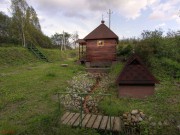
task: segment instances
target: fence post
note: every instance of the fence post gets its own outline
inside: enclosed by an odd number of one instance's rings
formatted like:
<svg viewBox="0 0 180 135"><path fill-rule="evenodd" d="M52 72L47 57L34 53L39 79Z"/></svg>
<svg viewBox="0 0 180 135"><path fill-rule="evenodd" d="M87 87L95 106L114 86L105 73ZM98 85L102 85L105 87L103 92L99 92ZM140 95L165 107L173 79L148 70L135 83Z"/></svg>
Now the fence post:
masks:
<svg viewBox="0 0 180 135"><path fill-rule="evenodd" d="M59 109L59 113L61 111L60 108L60 103L61 105L60 100L59 94L58 92L58 97L59 107L58 105Z"/></svg>
<svg viewBox="0 0 180 135"><path fill-rule="evenodd" d="M110 115L110 135L112 135L112 128L111 117L111 113ZM112 104L111 105L112 100L111 99L111 94L110 97L110 108Z"/></svg>
<svg viewBox="0 0 180 135"><path fill-rule="evenodd" d="M80 97L80 101L81 99L80 104L80 117L79 126L82 128L83 115L82 117L83 113L83 95L97 95L106 96L110 96L110 103L109 104L111 108L112 102L112 95L110 94L97 94L85 93L72 93L75 94L78 94ZM59 105L59 111L61 114L61 100L60 95L63 94L72 94L68 92L58 92L60 93L56 93L58 94L58 99L59 103L58 107ZM110 119L109 117L110 123L110 135L112 135L113 126L112 119L112 114L110 114Z"/></svg>
<svg viewBox="0 0 180 135"><path fill-rule="evenodd" d="M82 108L83 110L82 103L82 94L80 94L81 98L81 105L80 118L80 126L82 129Z"/></svg>

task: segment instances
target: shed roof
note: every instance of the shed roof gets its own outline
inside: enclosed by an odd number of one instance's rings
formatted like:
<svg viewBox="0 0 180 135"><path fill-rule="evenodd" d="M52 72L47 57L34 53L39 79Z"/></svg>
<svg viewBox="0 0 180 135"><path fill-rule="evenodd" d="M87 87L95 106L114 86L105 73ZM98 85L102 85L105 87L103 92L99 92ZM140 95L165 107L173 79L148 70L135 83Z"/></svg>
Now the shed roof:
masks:
<svg viewBox="0 0 180 135"><path fill-rule="evenodd" d="M84 40L95 39L114 39L118 40L118 36L104 24L104 21L102 21L100 25L87 35L84 39Z"/></svg>
<svg viewBox="0 0 180 135"><path fill-rule="evenodd" d="M138 55L135 54L129 58L125 66L120 74L117 79L116 82L117 83L120 85L143 85L159 83L159 82L148 70L144 65L142 61Z"/></svg>
<svg viewBox="0 0 180 135"><path fill-rule="evenodd" d="M81 44L79 45L86 45L86 41L83 39L79 39L74 42Z"/></svg>

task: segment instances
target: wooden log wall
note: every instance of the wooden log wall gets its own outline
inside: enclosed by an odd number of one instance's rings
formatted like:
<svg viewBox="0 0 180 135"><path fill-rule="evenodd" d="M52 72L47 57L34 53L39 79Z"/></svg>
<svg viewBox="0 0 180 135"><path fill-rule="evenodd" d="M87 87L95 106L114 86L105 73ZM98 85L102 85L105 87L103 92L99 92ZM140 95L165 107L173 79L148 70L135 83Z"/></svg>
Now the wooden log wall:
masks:
<svg viewBox="0 0 180 135"><path fill-rule="evenodd" d="M86 54L87 61L93 62L94 61L115 61L116 59L116 47L117 43L116 40L112 39L105 39L104 42L104 46L97 46L97 40L88 40L87 43L86 50L87 56Z"/></svg>

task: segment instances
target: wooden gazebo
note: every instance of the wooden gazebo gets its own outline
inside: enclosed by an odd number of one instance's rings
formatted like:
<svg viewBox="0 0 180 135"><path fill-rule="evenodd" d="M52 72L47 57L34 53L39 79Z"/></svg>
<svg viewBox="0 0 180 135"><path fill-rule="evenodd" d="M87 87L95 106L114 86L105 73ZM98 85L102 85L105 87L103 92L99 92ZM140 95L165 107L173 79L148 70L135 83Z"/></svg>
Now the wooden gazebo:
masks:
<svg viewBox="0 0 180 135"><path fill-rule="evenodd" d="M89 67L102 67L111 66L112 62L115 61L116 61L116 46L118 43L118 36L110 29L105 25L103 20L102 20L100 25L87 35L84 39L80 39L75 42L79 43L79 60L82 62L86 63L86 66Z"/></svg>
<svg viewBox="0 0 180 135"><path fill-rule="evenodd" d="M111 63L114 61L116 61L116 46L118 43L118 36L110 29L103 23L106 23L102 20L100 25L87 35L84 39L86 42L86 63L90 63L86 65L90 65L92 67L96 67L111 66Z"/></svg>
<svg viewBox="0 0 180 135"><path fill-rule="evenodd" d="M86 61L86 41L82 39L79 39L75 42L79 44L79 60L81 63L85 63Z"/></svg>

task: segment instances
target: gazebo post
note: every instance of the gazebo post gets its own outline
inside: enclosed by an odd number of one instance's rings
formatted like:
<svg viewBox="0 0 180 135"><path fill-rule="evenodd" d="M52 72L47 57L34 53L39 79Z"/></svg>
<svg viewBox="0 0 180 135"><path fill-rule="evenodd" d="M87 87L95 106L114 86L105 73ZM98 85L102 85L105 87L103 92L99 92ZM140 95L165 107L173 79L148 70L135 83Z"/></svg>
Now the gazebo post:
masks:
<svg viewBox="0 0 180 135"><path fill-rule="evenodd" d="M80 43L79 45L79 61L80 59Z"/></svg>
<svg viewBox="0 0 180 135"><path fill-rule="evenodd" d="M83 56L83 43L82 45L82 58Z"/></svg>
<svg viewBox="0 0 180 135"><path fill-rule="evenodd" d="M78 54L79 56L79 60L81 60L82 56L83 58L84 50L84 45L86 45L86 41L82 39L79 39L75 42L79 44L79 49L77 50L79 50Z"/></svg>

